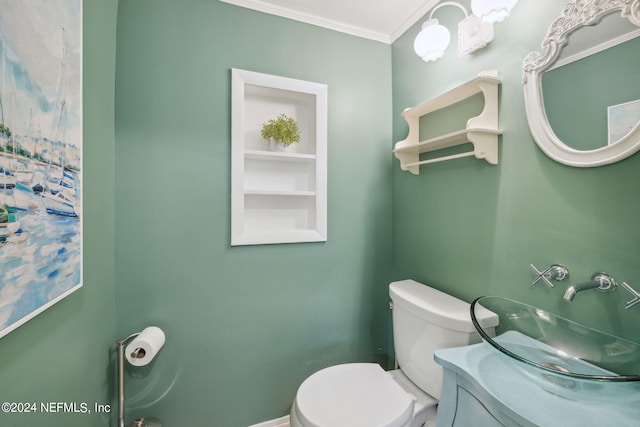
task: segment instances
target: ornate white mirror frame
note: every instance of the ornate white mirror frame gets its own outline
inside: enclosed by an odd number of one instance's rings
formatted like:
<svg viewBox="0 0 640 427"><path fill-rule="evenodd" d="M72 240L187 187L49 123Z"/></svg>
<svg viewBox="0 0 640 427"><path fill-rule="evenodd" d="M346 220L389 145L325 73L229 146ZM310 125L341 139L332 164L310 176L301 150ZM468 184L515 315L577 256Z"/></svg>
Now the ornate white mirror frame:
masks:
<svg viewBox="0 0 640 427"><path fill-rule="evenodd" d="M616 143L592 150L581 151L568 146L556 136L551 127L545 111L541 84L542 74L554 64L568 40L569 35L581 27L595 25L604 17L615 12L620 12L621 16L628 19L632 24L640 27L640 0L571 0L564 8L561 15L552 22L542 43L542 52L530 52L523 61L523 74L524 95L527 119L534 139L544 153L558 162L574 167L594 167L613 163L624 159L640 150L640 123Z"/></svg>

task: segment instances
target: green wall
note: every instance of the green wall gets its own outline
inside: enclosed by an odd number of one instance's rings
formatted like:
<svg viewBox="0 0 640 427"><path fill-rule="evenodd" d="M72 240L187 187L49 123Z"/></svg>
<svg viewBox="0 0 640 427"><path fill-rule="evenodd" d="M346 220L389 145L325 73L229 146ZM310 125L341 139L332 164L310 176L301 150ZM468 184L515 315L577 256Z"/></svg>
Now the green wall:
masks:
<svg viewBox="0 0 640 427"><path fill-rule="evenodd" d="M466 300L488 293L515 298L637 341L640 311L621 309L628 297L622 289L612 294L580 293L570 305L560 300L565 287L530 287L529 262L541 267L558 262L571 268L570 284L585 280L598 269L639 286L640 246L638 179L640 155L610 166L583 170L554 163L537 148L526 125L521 82L521 61L526 53L537 49L551 19L563 6L552 0L519 3L509 20L496 25L496 40L473 56L458 58L453 48L437 63L423 64L411 50L418 23L391 47L209 0L84 0L84 287L0 340L2 400L114 403L114 340L155 323L167 332L167 345L150 367L127 370L127 420L142 415L158 415L166 425L206 425L240 427L287 414L298 384L312 372L334 363L375 360L388 367L391 356L387 288L389 280L415 278ZM230 71L232 67L325 83L329 85L329 240L325 243L230 247ZM470 79L483 70L496 68L502 75L500 165L468 158L423 167L418 177L402 171L391 154L392 142L406 138L407 127L400 112ZM0 424L11 426L115 425L115 406L110 418L95 414L1 415ZM452 28L459 17L444 7L437 17Z"/></svg>
<svg viewBox="0 0 640 427"><path fill-rule="evenodd" d="M19 402L53 402L113 404L114 387L115 307L114 224L114 166L115 156L114 107L115 55L117 0L83 0L83 117L83 172L84 198L83 221L84 238L83 255L84 267L82 288L12 332L0 340L0 401ZM43 414L0 414L0 426L110 426L110 417L116 414L115 407L111 415L67 413Z"/></svg>
<svg viewBox="0 0 640 427"><path fill-rule="evenodd" d="M567 285L587 281L595 271L606 271L618 279L640 287L640 195L636 184L640 177L640 155L609 166L583 169L564 166L545 156L532 139L526 120L522 84L522 60L528 52L538 50L549 23L559 14L563 4L554 0L519 2L509 19L495 25L495 40L486 48L470 56L457 58L455 34L446 56L436 63L423 63L413 52L412 43L420 28L418 23L393 45L393 132L395 141L405 139L408 127L400 115L403 109L420 103L473 78L482 70L497 69L502 79L500 94L500 127L505 132L500 139L500 163L496 167L472 157L423 166L418 177L400 170L397 159L393 163L393 279L411 277L469 301L481 295L501 295L529 303L598 328L614 332L637 341L640 334L640 310L624 310L621 305L631 297L623 288L609 295L591 291L578 294L571 304L561 298ZM556 262L568 266L571 278L552 289L539 285L531 288L530 262L542 269ZM451 29L460 17L454 8L439 9L437 17ZM588 118L567 116L577 128Z"/></svg>
<svg viewBox="0 0 640 427"><path fill-rule="evenodd" d="M377 361L388 364L389 328L387 285L390 279L391 239L391 46L209 0L119 0L116 90L116 261L118 334L122 336L154 323L165 330L168 342L150 369L130 370L127 377L127 418L154 414L168 425L244 426L287 415L297 387L311 372L336 363L355 361ZM230 247L230 68L237 68L328 84L329 92L328 171L328 242L316 243Z"/></svg>

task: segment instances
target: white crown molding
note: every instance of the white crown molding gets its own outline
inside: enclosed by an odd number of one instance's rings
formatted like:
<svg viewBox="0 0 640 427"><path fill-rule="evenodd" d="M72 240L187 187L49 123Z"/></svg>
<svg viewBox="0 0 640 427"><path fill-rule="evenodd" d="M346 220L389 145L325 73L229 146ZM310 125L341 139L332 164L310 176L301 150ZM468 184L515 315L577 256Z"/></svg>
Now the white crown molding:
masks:
<svg viewBox="0 0 640 427"><path fill-rule="evenodd" d="M389 35L390 43L394 42L398 39L416 23L420 20L434 7L441 1L439 0L426 0L424 4L413 13L395 30Z"/></svg>
<svg viewBox="0 0 640 427"><path fill-rule="evenodd" d="M412 14L397 28L389 34L384 33L326 18L284 7L274 5L264 1L258 0L220 0L222 2L254 10L261 12L286 18L313 25L340 32L388 44L393 43L418 21L432 8L440 1L438 0L426 0L425 3Z"/></svg>
<svg viewBox="0 0 640 427"><path fill-rule="evenodd" d="M389 44L391 43L389 35L354 26L348 24L287 8L270 4L259 0L220 0L220 1L242 7L273 15L278 16L344 33L377 41Z"/></svg>

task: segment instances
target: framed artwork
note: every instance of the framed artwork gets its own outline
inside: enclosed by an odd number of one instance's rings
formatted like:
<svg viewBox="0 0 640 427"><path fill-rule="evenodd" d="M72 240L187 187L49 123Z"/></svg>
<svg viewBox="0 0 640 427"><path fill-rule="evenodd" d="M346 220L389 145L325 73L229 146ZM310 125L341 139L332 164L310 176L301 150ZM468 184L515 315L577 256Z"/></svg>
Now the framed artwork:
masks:
<svg viewBox="0 0 640 427"><path fill-rule="evenodd" d="M82 21L82 0L0 0L0 337L5 335L81 287L82 283Z"/></svg>
<svg viewBox="0 0 640 427"><path fill-rule="evenodd" d="M640 126L640 100L633 101L608 107L608 144L610 145L616 143L635 128Z"/></svg>

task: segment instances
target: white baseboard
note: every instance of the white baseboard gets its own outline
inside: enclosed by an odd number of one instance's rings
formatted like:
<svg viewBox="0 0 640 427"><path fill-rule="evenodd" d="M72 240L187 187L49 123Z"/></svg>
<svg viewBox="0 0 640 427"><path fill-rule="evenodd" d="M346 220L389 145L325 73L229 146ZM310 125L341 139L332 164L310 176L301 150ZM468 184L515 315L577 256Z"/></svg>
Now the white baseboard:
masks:
<svg viewBox="0 0 640 427"><path fill-rule="evenodd" d="M290 427L290 423L289 416L285 416L280 418L264 422L250 426L248 427Z"/></svg>

